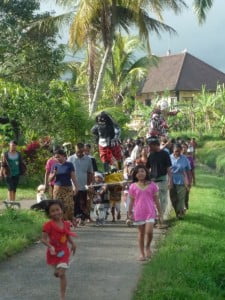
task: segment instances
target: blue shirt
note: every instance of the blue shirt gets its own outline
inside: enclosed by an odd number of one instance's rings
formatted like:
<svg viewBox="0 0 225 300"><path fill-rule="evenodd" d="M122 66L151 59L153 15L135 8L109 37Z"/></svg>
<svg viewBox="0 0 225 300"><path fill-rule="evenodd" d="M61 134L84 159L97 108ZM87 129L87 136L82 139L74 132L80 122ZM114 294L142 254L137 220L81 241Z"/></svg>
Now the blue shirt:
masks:
<svg viewBox="0 0 225 300"><path fill-rule="evenodd" d="M181 155L177 158L172 154L171 153L170 157L172 165L171 169L172 173L172 175L173 183L177 185L184 185L184 172L191 170L190 164L187 158L183 155Z"/></svg>
<svg viewBox="0 0 225 300"><path fill-rule="evenodd" d="M75 171L74 170L74 167L72 163L68 162L66 162L62 164L58 163L54 164L51 170L51 172L54 172L55 169L57 169L56 177L54 185L61 186L72 186L71 177L71 172Z"/></svg>

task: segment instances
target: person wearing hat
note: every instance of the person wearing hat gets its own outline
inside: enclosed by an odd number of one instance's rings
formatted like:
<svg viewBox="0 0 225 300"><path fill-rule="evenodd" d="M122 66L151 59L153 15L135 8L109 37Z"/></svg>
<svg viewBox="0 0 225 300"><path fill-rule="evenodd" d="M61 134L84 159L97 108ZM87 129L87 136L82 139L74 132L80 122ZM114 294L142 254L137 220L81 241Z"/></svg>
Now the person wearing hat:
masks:
<svg viewBox="0 0 225 300"><path fill-rule="evenodd" d="M150 154L147 161L146 167L149 169L151 178L157 185L159 189L159 198L161 207L161 211L164 218L166 217L166 214L168 206L168 186L170 187L172 183L171 174L171 162L169 154L165 151L160 149L160 143L157 137L150 137L147 141L148 144L150 148ZM159 227L163 227L160 224Z"/></svg>
<svg viewBox="0 0 225 300"><path fill-rule="evenodd" d="M9 150L4 153L2 157L2 163L0 173L0 178L5 178L7 184L8 190L8 201L15 201L16 199L16 192L19 181L19 179L20 175L24 175L25 171L26 171L26 167L22 159L22 158L21 154L17 151L17 142L13 140L14 141L10 141L9 146Z"/></svg>
<svg viewBox="0 0 225 300"><path fill-rule="evenodd" d="M104 178L103 174L99 172L95 172L94 175L94 179L93 186L89 186L89 194L92 200L92 202L94 206L94 213L96 220L96 226L98 226L103 225L107 217L107 213L109 205L108 192L107 186L104 182Z"/></svg>

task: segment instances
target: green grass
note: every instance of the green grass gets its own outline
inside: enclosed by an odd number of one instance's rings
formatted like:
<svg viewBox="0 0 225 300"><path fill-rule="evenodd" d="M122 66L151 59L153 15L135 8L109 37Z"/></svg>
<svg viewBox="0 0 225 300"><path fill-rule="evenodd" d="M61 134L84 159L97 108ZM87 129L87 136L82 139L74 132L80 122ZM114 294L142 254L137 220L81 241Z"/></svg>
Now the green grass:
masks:
<svg viewBox="0 0 225 300"><path fill-rule="evenodd" d="M46 219L43 213L40 213L32 211L27 211L12 209L8 209L1 212L0 219L0 261L20 251L30 244L35 241L40 237L42 225Z"/></svg>
<svg viewBox="0 0 225 300"><path fill-rule="evenodd" d="M186 300L184 299L193 300L214 300L225 299L225 207L224 203L225 193L225 187L224 178L220 178L215 175L208 173L203 168L197 171L197 186L191 190L190 209L184 220L180 221L171 220L172 227L170 228L166 237L159 246L159 250L153 258L151 262L144 266L143 273L134 296L134 300Z"/></svg>
<svg viewBox="0 0 225 300"><path fill-rule="evenodd" d="M21 177L20 180L17 191L17 193L16 197L18 201L23 200L29 200L36 199L36 190L38 185L42 183L36 179L31 179L27 177ZM0 201L6 200L7 198L7 186L4 180L0 182Z"/></svg>
<svg viewBox="0 0 225 300"><path fill-rule="evenodd" d="M209 141L204 143L203 147L197 150L198 160L204 164L205 164L212 168L215 168L217 172L222 173L220 174L225 174L225 140L220 140L218 141Z"/></svg>

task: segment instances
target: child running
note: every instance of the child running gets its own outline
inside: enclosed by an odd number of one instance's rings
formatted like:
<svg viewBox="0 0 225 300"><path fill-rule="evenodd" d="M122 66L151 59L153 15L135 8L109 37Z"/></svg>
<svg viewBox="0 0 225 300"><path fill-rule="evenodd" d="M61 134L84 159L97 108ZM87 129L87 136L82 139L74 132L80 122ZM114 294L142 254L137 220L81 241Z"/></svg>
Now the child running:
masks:
<svg viewBox="0 0 225 300"><path fill-rule="evenodd" d="M66 288L67 284L65 271L69 268L69 264L70 252L74 255L76 250L76 246L71 236L76 236L76 234L70 231L71 223L63 220L63 207L61 202L57 200L52 200L46 210L47 214L51 220L45 223L43 226L42 240L43 244L47 246L47 252L46 256L48 264L54 267L54 275L60 279L60 300L65 300ZM71 245L71 251L68 245L69 242Z"/></svg>
<svg viewBox="0 0 225 300"><path fill-rule="evenodd" d="M134 168L133 174L133 182L129 189L130 200L129 211L129 218L134 220L134 225L138 225L138 240L139 244L140 254L139 260L144 261L151 258L151 252L150 247L153 236L153 229L156 217L156 208L157 208L159 215L160 222L162 222L162 218L160 204L158 196L158 189L157 185L149 180L149 175L148 171L145 166L139 165Z"/></svg>

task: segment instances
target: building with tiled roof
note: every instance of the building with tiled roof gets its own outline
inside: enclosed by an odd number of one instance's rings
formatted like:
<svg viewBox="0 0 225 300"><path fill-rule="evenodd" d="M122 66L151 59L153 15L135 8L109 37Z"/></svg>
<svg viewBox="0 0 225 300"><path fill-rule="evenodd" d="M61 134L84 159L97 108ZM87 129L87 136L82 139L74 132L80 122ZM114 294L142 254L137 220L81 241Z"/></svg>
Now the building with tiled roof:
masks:
<svg viewBox="0 0 225 300"><path fill-rule="evenodd" d="M201 91L203 86L205 86L207 91L212 92L216 91L217 84L225 84L225 74L212 66L186 52L178 54L160 57L157 66L151 67L138 97L140 99L147 105L151 105L152 101L157 98L166 98L172 106L174 104L178 101L187 100L192 100L195 94Z"/></svg>

